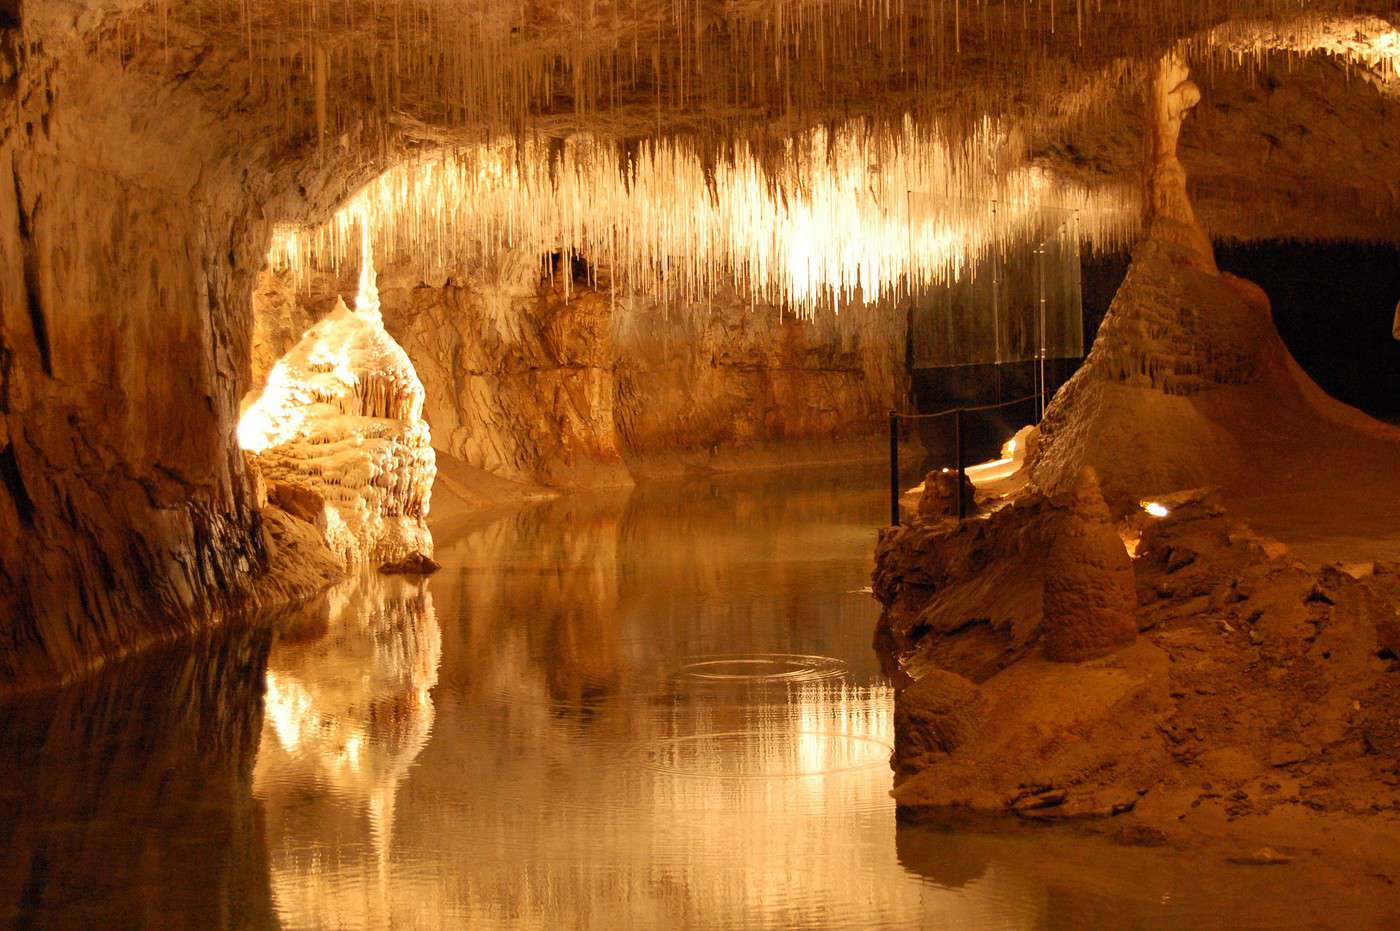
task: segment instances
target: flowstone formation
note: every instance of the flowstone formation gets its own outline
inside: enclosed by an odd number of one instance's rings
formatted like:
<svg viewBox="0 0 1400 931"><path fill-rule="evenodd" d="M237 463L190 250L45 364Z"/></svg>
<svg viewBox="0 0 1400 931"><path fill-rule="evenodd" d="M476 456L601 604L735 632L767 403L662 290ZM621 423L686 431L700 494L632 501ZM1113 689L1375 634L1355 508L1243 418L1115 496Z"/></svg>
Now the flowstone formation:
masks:
<svg viewBox="0 0 1400 931"><path fill-rule="evenodd" d="M347 568L358 563L412 565L432 556L432 538L426 523L436 469L428 426L423 418L424 390L406 353L384 330L372 263L366 248L355 310L339 299L333 311L307 331L291 350L274 364L263 390L244 412L239 425L239 443L249 452L268 487L269 500L291 515L316 527L332 552Z"/></svg>

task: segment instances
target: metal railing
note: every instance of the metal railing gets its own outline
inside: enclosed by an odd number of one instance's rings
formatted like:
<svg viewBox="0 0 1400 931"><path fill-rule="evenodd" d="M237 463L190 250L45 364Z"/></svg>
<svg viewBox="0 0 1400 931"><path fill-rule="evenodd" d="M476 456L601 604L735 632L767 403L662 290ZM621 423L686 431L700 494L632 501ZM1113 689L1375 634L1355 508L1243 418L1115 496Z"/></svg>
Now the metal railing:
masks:
<svg viewBox="0 0 1400 931"><path fill-rule="evenodd" d="M912 414L889 410L890 479L891 526L899 526L901 522L900 515L899 450L900 434L899 425L901 420L931 420L950 416L954 418L954 454L957 477L957 515L959 520L965 519L967 510L966 475L966 466L964 454L964 414L998 409L1023 404L1032 400L1044 400L1044 391L1039 391L1011 401L980 405L965 406L930 414Z"/></svg>

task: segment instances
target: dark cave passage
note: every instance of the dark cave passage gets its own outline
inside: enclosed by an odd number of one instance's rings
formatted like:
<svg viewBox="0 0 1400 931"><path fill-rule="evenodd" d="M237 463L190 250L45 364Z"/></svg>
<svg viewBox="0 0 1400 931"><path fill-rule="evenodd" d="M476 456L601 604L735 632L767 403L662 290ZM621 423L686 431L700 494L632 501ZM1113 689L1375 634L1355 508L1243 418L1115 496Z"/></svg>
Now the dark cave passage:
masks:
<svg viewBox="0 0 1400 931"><path fill-rule="evenodd" d="M1220 268L1258 283L1270 297L1275 325L1292 355L1326 393L1373 416L1390 421L1400 420L1400 342L1391 333L1400 300L1400 247L1376 243L1262 242L1254 243L1216 243Z"/></svg>

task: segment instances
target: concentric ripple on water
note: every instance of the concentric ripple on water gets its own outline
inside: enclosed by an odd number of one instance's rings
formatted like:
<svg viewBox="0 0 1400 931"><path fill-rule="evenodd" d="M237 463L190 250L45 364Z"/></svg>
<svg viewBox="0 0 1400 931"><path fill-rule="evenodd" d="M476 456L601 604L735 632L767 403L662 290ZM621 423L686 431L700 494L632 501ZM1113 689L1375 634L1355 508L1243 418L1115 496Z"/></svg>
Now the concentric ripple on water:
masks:
<svg viewBox="0 0 1400 931"><path fill-rule="evenodd" d="M655 743L645 751L644 762L651 769L670 774L711 778L752 779L824 775L887 766L891 745L877 738L848 733L776 729L767 733L762 730L720 732L672 737Z"/></svg>
<svg viewBox="0 0 1400 931"><path fill-rule="evenodd" d="M683 682L710 684L775 683L807 683L846 678L850 672L847 663L829 656L780 653L736 653L732 654L711 654L694 657L680 666L673 675L673 679Z"/></svg>

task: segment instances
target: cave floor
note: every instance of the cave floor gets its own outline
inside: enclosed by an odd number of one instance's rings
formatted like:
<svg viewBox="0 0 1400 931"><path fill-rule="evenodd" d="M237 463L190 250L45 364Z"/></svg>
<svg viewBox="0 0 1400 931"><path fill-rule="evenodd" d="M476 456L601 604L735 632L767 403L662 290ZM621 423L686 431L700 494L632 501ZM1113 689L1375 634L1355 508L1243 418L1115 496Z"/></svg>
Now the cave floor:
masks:
<svg viewBox="0 0 1400 931"><path fill-rule="evenodd" d="M130 660L62 692L0 707L0 924L343 927L585 926L980 927L1266 926L1361 925L1400 911L1400 893L1374 876L1358 881L1343 858L1305 855L1266 867L1234 863L1224 847L1122 847L1072 829L1013 824L991 833L942 830L898 822L889 794L892 694L869 643L878 609L868 591L875 535L888 507L879 469L858 477L851 471L708 480L538 501L441 534L436 555L445 568L423 586L372 575L350 581L273 627L235 628Z"/></svg>

